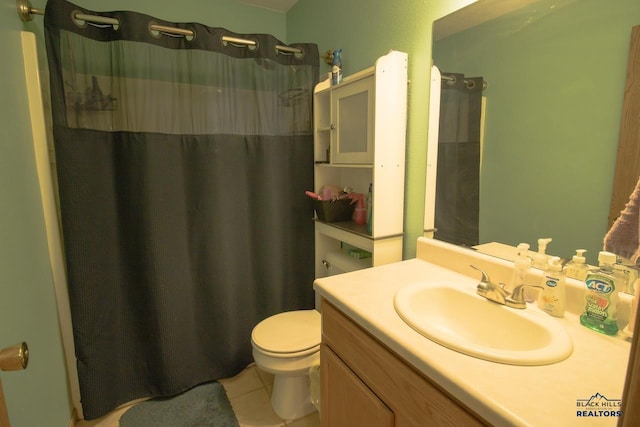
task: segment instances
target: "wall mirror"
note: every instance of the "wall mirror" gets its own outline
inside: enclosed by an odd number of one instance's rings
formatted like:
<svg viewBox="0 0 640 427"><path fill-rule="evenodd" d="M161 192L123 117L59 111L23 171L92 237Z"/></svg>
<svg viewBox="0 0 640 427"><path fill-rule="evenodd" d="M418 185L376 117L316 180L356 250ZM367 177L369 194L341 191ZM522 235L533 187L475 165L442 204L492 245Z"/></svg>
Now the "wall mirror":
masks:
<svg viewBox="0 0 640 427"><path fill-rule="evenodd" d="M510 1L480 0L435 22L433 34L433 62L445 77L452 73L463 79L481 77L485 82L479 157L465 156L478 163L478 243L499 242L514 246L521 242L529 243L536 251L538 238L552 237L546 253L570 259L577 249L586 249L587 263L596 264L607 229L625 86L631 29L640 23L640 1L622 0L611 3L594 0L532 0ZM437 162L438 179L451 166L443 167ZM427 194L427 205L433 202L433 195ZM425 210L428 217L430 209L428 205ZM425 216L425 231L429 221ZM428 160L428 173L432 162Z"/></svg>

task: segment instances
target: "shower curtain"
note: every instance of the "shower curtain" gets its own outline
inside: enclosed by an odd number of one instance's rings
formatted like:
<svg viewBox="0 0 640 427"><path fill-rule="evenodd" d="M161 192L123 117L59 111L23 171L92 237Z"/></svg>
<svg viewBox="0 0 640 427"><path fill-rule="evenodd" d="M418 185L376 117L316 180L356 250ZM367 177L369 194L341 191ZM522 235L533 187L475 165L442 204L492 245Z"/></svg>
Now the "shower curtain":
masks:
<svg viewBox="0 0 640 427"><path fill-rule="evenodd" d="M301 52L294 54L275 47L284 44L270 35L235 33L194 23L171 23L134 12L93 12L62 0L48 0L45 15L46 44L50 71L55 153L70 302L83 413L86 419L96 418L126 402L146 396L171 396L206 381L233 376L252 361L250 336L254 324L276 312L313 307L314 243L311 202L303 193L313 185L312 90L318 79L319 55L315 44L290 44ZM97 24L74 17L75 12L118 19L117 24ZM151 24L193 31L190 36L150 28ZM223 35L256 41L253 47L222 40Z"/></svg>
<svg viewBox="0 0 640 427"><path fill-rule="evenodd" d="M460 245L471 246L478 244L479 226L480 145L483 77L470 78L458 73L442 73L438 151L435 206L434 237L441 240Z"/></svg>

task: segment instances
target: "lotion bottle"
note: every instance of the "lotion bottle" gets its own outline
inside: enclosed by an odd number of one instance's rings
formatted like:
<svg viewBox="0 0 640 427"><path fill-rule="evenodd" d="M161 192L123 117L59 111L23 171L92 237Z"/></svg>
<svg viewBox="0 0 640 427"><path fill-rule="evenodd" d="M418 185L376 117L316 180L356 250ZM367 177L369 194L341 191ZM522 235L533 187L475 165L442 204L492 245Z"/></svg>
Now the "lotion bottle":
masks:
<svg viewBox="0 0 640 427"><path fill-rule="evenodd" d="M565 275L559 257L554 256L549 259L544 275L542 285L543 289L540 293L538 299L538 307L554 317L564 317L566 302L566 296Z"/></svg>
<svg viewBox="0 0 640 427"><path fill-rule="evenodd" d="M583 282L586 278L588 272L588 268L584 254L587 251L584 249L578 249L570 262L566 266L566 276Z"/></svg>

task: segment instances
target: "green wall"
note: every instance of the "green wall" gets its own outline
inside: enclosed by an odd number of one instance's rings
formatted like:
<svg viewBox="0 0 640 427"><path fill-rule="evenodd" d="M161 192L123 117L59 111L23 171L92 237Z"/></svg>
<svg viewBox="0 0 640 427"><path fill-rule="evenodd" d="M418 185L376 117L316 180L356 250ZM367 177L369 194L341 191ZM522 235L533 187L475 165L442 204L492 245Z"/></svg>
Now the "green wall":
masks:
<svg viewBox="0 0 640 427"><path fill-rule="evenodd" d="M371 0L328 0L320 2L315 0L298 0L297 4L287 13L287 37L290 42L303 40L317 42L321 53L338 48L343 48L343 74L348 75L373 65L376 59L391 50L406 51L409 56L409 98L405 192L405 230L404 259L415 257L416 238L423 234L423 221L427 143L429 86L430 78L432 21L472 2L468 0L399 0L393 1ZM320 72L329 72L329 66L323 63Z"/></svg>
<svg viewBox="0 0 640 427"><path fill-rule="evenodd" d="M2 60L0 86L2 101L0 105L0 349L25 340L30 347L30 361L27 370L15 372L0 372L12 427L47 426L67 426L71 415L68 388L46 240L43 215L36 173L20 35L22 24L16 13L15 0L1 0L0 17L0 56Z"/></svg>
<svg viewBox="0 0 640 427"><path fill-rule="evenodd" d="M619 0L614 3L599 0L561 1L543 2L439 41L433 56L441 71L460 72L470 76L482 75L488 83L485 139L481 183L480 242L497 241L514 245L527 241L535 250L538 237L553 237L547 252L569 259L579 247L587 250L587 262L595 264L606 232L616 156L631 30L631 26L640 24L640 3L636 0Z"/></svg>

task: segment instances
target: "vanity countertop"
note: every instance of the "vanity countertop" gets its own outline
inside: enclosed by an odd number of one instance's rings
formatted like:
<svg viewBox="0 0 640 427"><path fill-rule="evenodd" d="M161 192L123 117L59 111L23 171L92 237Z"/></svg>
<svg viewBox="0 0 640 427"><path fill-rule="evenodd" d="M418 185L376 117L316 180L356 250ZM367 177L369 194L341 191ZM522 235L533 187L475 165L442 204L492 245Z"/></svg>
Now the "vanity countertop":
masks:
<svg viewBox="0 0 640 427"><path fill-rule="evenodd" d="M559 328L565 328L572 338L574 346L573 352L567 359L554 364L539 366L517 366L490 362L456 352L429 340L413 330L397 315L393 303L395 293L404 285L417 282L457 282L462 287L475 289L478 279L455 272L436 263L417 258L414 259L316 280L313 287L318 294L336 306L376 338L414 367L468 407L493 425L570 426L616 425L618 417L592 416L601 411L619 411L618 405L622 396L630 348L630 343L619 336L611 337L597 333L581 326L577 314L568 312L565 317L557 320ZM610 401L600 407L579 407L597 393ZM579 416L578 411L592 411L590 416ZM534 304L528 304L527 309L537 309Z"/></svg>

